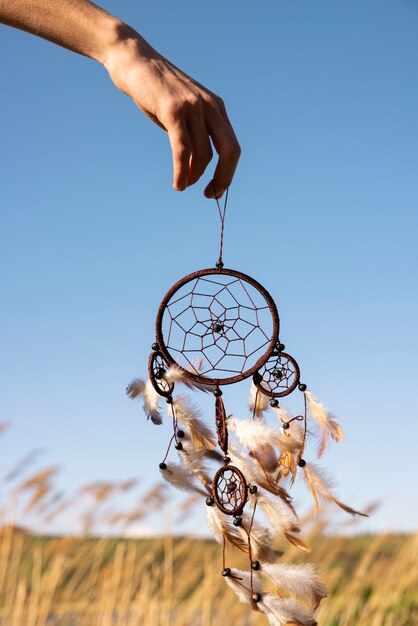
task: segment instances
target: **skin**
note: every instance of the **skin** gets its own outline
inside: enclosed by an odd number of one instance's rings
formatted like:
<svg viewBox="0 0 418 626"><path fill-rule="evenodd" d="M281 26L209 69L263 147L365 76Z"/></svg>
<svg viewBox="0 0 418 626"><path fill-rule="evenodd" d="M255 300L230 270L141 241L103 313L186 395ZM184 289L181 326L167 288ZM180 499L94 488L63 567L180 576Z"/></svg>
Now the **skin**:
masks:
<svg viewBox="0 0 418 626"><path fill-rule="evenodd" d="M209 198L220 197L231 183L240 155L240 147L221 98L204 87L179 69L155 50L132 28L87 0L0 0L0 22L26 31L95 60L106 68L113 83L124 93L131 97L145 115L168 133L173 159L173 186L175 190L182 191L199 180L213 156L212 145L219 156L213 179L207 186L204 193Z"/></svg>

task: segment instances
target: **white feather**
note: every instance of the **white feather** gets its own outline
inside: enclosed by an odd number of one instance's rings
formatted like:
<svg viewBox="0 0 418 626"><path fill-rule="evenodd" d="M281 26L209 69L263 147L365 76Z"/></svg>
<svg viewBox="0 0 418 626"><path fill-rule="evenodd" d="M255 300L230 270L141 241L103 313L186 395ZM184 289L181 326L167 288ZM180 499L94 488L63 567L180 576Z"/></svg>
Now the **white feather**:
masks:
<svg viewBox="0 0 418 626"><path fill-rule="evenodd" d="M250 389L249 404L249 408L251 412L254 416L258 418L262 417L264 412L269 408L269 398L264 394L252 383Z"/></svg>
<svg viewBox="0 0 418 626"><path fill-rule="evenodd" d="M286 594L290 594L295 595L309 602L313 610L317 608L322 598L326 597L326 590L319 578L317 568L311 564L295 565L263 563L260 572L270 580Z"/></svg>
<svg viewBox="0 0 418 626"><path fill-rule="evenodd" d="M250 539L252 556L253 560L256 560L268 563L273 562L276 556L272 546L272 536L270 531L268 528L261 525L254 519L251 525L251 515L244 513L242 517L242 526L238 527L238 529L241 533L244 540L248 541L248 533ZM251 531L249 534L250 526L251 526Z"/></svg>
<svg viewBox="0 0 418 626"><path fill-rule="evenodd" d="M224 577L227 584L236 594L241 602L250 605L253 610L258 610L258 604L252 600L251 579L250 574L244 571L233 568L231 571L231 575ZM254 592L262 593L262 585L260 580L257 575L253 574L253 588Z"/></svg>
<svg viewBox="0 0 418 626"><path fill-rule="evenodd" d="M142 379L136 378L131 381L131 382L126 388L126 392L129 397L133 399L143 394L145 387L145 383Z"/></svg>
<svg viewBox="0 0 418 626"><path fill-rule="evenodd" d="M258 604L259 610L265 613L269 620L271 626L285 626L292 623L292 626L316 626L317 622L312 613L308 611L296 602L289 599L282 599L275 595L267 593L263 595L261 600Z"/></svg>
<svg viewBox="0 0 418 626"><path fill-rule="evenodd" d="M208 450L212 449L216 447L216 441L214 435L210 429L200 418L200 413L198 409L190 404L185 396L180 396L174 400L173 404L168 406L168 410L171 411L170 406L174 408L176 418L180 423L184 424L189 431L192 442L194 446L197 450L204 448Z"/></svg>
<svg viewBox="0 0 418 626"><path fill-rule="evenodd" d="M297 444L290 438L285 437L282 433L258 420L246 421L231 417L228 421L229 430L235 433L241 444L249 450L254 450L259 445L270 444L280 450L293 451L297 448Z"/></svg>
<svg viewBox="0 0 418 626"><path fill-rule="evenodd" d="M327 411L326 407L309 391L305 391L304 393L308 403L310 415L315 421L319 429L319 434L318 457L321 457L325 452L328 447L330 438L336 441L342 442L344 438L343 429L336 421L335 416Z"/></svg>
<svg viewBox="0 0 418 626"><path fill-rule="evenodd" d="M160 397L154 388L149 380L147 380L144 390L143 407L144 411L147 416L154 424L158 425L162 424L162 416L159 411L159 401Z"/></svg>
<svg viewBox="0 0 418 626"><path fill-rule="evenodd" d="M186 370L177 364L171 365L167 370L164 377L170 383L179 383L184 385L188 388L194 390L198 390L202 391L207 392L211 389L211 386L196 382L188 378L185 372L189 371L194 374L199 373L201 366L199 363L197 365L189 368L189 370Z"/></svg>
<svg viewBox="0 0 418 626"><path fill-rule="evenodd" d="M297 535L300 531L298 524L298 519L290 507L285 504L279 499L274 502L258 491L256 495L257 502L279 535L286 539L294 545L302 550L309 552L309 547Z"/></svg>

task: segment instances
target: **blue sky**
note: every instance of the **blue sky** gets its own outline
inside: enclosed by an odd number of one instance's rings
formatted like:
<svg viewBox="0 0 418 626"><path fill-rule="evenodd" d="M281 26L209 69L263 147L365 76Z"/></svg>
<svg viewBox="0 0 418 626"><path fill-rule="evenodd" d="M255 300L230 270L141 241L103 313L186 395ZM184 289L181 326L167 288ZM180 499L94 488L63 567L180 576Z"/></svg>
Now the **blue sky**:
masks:
<svg viewBox="0 0 418 626"><path fill-rule="evenodd" d="M417 465L417 348L418 62L418 4L408 0L294 1L203 3L164 0L157 2L106 2L101 5L129 23L174 63L224 98L242 147L242 157L230 194L225 239L225 263L260 280L275 298L281 318L282 339L298 361L308 386L342 418L347 440L329 453L325 463L338 479L341 498L358 508L375 499L382 501L380 510L360 527L364 530L415 529L418 521L416 498ZM0 278L2 301L0 312L0 419L14 425L2 442L0 473L31 448L45 448L41 464L62 464L61 485L69 490L88 480L141 476L144 486L155 481L169 430L148 425L139 408L125 398L124 387L134 376L145 375L157 306L170 285L192 270L213 265L217 254L218 224L215 204L202 197L209 175L183 194L171 189L171 157L166 136L113 87L104 70L91 61L16 30L0 27ZM231 411L244 412L247 389L228 389L224 397ZM199 523L197 516L189 522L190 529Z"/></svg>

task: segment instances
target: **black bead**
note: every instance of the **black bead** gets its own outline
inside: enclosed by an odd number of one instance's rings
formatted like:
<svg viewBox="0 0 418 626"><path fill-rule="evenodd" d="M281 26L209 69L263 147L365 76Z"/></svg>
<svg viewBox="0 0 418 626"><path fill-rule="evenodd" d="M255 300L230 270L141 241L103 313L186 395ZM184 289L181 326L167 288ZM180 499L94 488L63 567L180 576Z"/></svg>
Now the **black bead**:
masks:
<svg viewBox="0 0 418 626"><path fill-rule="evenodd" d="M216 267L219 269L222 269L224 267L224 263L220 260L219 259L216 263Z"/></svg>
<svg viewBox="0 0 418 626"><path fill-rule="evenodd" d="M285 349L285 344L281 343L279 343L277 347L277 348L279 352L283 352Z"/></svg>
<svg viewBox="0 0 418 626"><path fill-rule="evenodd" d="M288 422L284 422L282 425L283 429L285 430L289 429L289 424Z"/></svg>
<svg viewBox="0 0 418 626"><path fill-rule="evenodd" d="M167 397L166 400L167 404L172 404L173 402L173 398L171 395Z"/></svg>
<svg viewBox="0 0 418 626"><path fill-rule="evenodd" d="M306 465L306 461L304 459L300 459L298 463L298 466L302 468Z"/></svg>
<svg viewBox="0 0 418 626"><path fill-rule="evenodd" d="M222 576L226 577L231 575L231 569L229 568L224 568L222 572Z"/></svg>
<svg viewBox="0 0 418 626"><path fill-rule="evenodd" d="M154 342L156 343L151 344L153 345L151 346L153 351L157 351L159 350L159 346L158 343Z"/></svg>
<svg viewBox="0 0 418 626"><path fill-rule="evenodd" d="M218 387L216 387L213 393L215 397L221 397L223 394L222 390Z"/></svg>
<svg viewBox="0 0 418 626"><path fill-rule="evenodd" d="M159 467L161 470L165 470L167 467L167 466L165 462L161 462L159 465Z"/></svg>
<svg viewBox="0 0 418 626"><path fill-rule="evenodd" d="M214 332L218 333L222 332L224 327L223 326L221 323L217 322L213 324L212 329Z"/></svg>
<svg viewBox="0 0 418 626"><path fill-rule="evenodd" d="M157 380L161 380L164 376L166 372L166 370L162 367L158 367L155 373L155 377Z"/></svg>
<svg viewBox="0 0 418 626"><path fill-rule="evenodd" d="M206 499L206 502L207 506L213 506L215 502L213 498L210 496L209 495Z"/></svg>
<svg viewBox="0 0 418 626"><path fill-rule="evenodd" d="M256 571L260 570L260 562L258 560L251 562L251 568Z"/></svg>
<svg viewBox="0 0 418 626"><path fill-rule="evenodd" d="M182 450L183 448L183 446L181 442L177 442L175 445L175 449L178 450Z"/></svg>
<svg viewBox="0 0 418 626"><path fill-rule="evenodd" d="M224 463L227 464L231 462L231 458L227 455L226 454L223 458Z"/></svg>
<svg viewBox="0 0 418 626"><path fill-rule="evenodd" d="M177 433L177 437L180 438L184 438L185 436L185 434L183 430L178 430Z"/></svg>
<svg viewBox="0 0 418 626"><path fill-rule="evenodd" d="M256 592L252 594L252 600L256 603L260 602L261 598L261 595L257 592Z"/></svg>
<svg viewBox="0 0 418 626"><path fill-rule="evenodd" d="M242 524L242 518L239 516L235 516L233 520L233 525L236 526L241 526Z"/></svg>
<svg viewBox="0 0 418 626"><path fill-rule="evenodd" d="M257 486L255 485L251 485L249 489L249 490L251 494L255 494L258 490Z"/></svg>
<svg viewBox="0 0 418 626"><path fill-rule="evenodd" d="M302 392L306 391L307 387L307 385L302 383L301 382L298 386L298 389Z"/></svg>
<svg viewBox="0 0 418 626"><path fill-rule="evenodd" d="M274 408L277 408L279 406L279 402L276 398L272 398L270 401L270 406Z"/></svg>
<svg viewBox="0 0 418 626"><path fill-rule="evenodd" d="M255 385L256 385L260 384L262 380L262 374L261 376L260 372L256 371L253 375L253 381Z"/></svg>
<svg viewBox="0 0 418 626"><path fill-rule="evenodd" d="M280 380L283 376L283 371L279 369L275 369L273 372L273 376L277 379Z"/></svg>

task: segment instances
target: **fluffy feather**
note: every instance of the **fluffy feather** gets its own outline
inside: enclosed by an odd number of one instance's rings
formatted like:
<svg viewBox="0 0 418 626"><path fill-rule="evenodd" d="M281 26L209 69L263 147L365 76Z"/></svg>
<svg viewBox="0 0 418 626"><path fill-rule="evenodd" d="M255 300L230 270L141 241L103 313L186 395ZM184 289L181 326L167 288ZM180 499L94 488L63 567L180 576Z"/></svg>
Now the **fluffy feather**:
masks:
<svg viewBox="0 0 418 626"><path fill-rule="evenodd" d="M229 430L235 433L241 444L249 450L255 450L259 445L270 444L281 450L286 450L295 451L297 444L290 438L285 437L282 433L258 420L247 421L234 418L230 418L228 421Z"/></svg>
<svg viewBox="0 0 418 626"><path fill-rule="evenodd" d="M190 493L197 493L207 497L207 493L196 483L193 473L186 467L173 463L167 463L166 469L160 470L163 478L174 487L180 490Z"/></svg>
<svg viewBox="0 0 418 626"><path fill-rule="evenodd" d="M143 394L145 387L145 382L138 378L134 378L131 382L126 388L126 392L128 396L132 399L133 399Z"/></svg>
<svg viewBox="0 0 418 626"><path fill-rule="evenodd" d="M187 377L185 373L186 370L177 364L172 364L167 370L165 374L165 379L170 383L178 383L182 384L188 388L192 390L198 390L202 391L207 392L211 389L211 386L195 382ZM201 368L201 362L198 362L197 365L189 368L189 371L195 374L200 372Z"/></svg>
<svg viewBox="0 0 418 626"><path fill-rule="evenodd" d="M248 545L248 533L250 536L252 559L270 563L274 561L276 555L272 547L272 537L269 529L260 525L254 519L252 525L251 524L251 517L248 513L242 516L242 526L237 528ZM249 532L251 525L251 532Z"/></svg>
<svg viewBox="0 0 418 626"><path fill-rule="evenodd" d="M160 397L154 388L149 380L148 380L145 385L143 393L143 408L147 418L151 420L154 424L159 425L163 424L162 416L159 411L159 401Z"/></svg>
<svg viewBox="0 0 418 626"><path fill-rule="evenodd" d="M231 571L231 575L224 577L227 584L236 594L241 602L250 605L253 610L258 610L258 604L253 602L252 597L251 582L251 578L250 574L244 571L233 568ZM252 579L254 592L262 593L262 587L260 579L257 575L254 574Z"/></svg>
<svg viewBox="0 0 418 626"><path fill-rule="evenodd" d="M257 502L278 533L280 535L286 539L291 543L302 550L308 552L310 551L309 547L297 535L300 531L298 524L298 519L292 510L279 501L277 502L273 502L263 494L258 492L256 498L257 498Z"/></svg>
<svg viewBox="0 0 418 626"><path fill-rule="evenodd" d="M319 434L318 457L321 457L325 452L329 444L329 439L342 442L344 438L343 429L336 421L335 416L327 411L326 407L309 391L305 391L304 393L308 403L310 416L315 420L319 429Z"/></svg>
<svg viewBox="0 0 418 626"><path fill-rule="evenodd" d="M233 546L236 547L245 553L248 553L248 541L246 536L244 539L238 527L236 527L228 520L227 516L223 515L215 505L207 507L207 519L209 527L216 541L221 545L223 545L224 540Z"/></svg>
<svg viewBox="0 0 418 626"><path fill-rule="evenodd" d="M274 583L278 591L288 594L295 595L308 602L313 610L316 610L322 600L326 595L326 590L319 578L317 569L312 564L296 565L291 565L263 563L261 569L261 574L265 576Z"/></svg>
<svg viewBox="0 0 418 626"><path fill-rule="evenodd" d="M204 450L197 451L190 440L185 437L182 441L183 448L179 453L182 460L201 483L209 494L210 493L212 480L208 474L204 464L205 458Z"/></svg>
<svg viewBox="0 0 418 626"><path fill-rule="evenodd" d="M312 614L296 602L288 599L282 599L275 595L267 593L262 596L262 600L257 604L260 611L264 612L269 620L271 626L317 626L317 622Z"/></svg>
<svg viewBox="0 0 418 626"><path fill-rule="evenodd" d="M194 446L198 451L204 448L209 450L216 447L216 441L214 435L207 425L200 419L200 414L197 408L189 404L184 396L181 396L174 400L173 405L177 420L183 424L189 431L192 442ZM169 409L170 411L170 405L168 405Z"/></svg>
<svg viewBox="0 0 418 626"><path fill-rule="evenodd" d="M269 408L269 401L268 397L264 394L252 383L250 390L250 394L248 404L251 412L254 417L261 418L266 410Z"/></svg>
<svg viewBox="0 0 418 626"><path fill-rule="evenodd" d="M369 515L355 510L341 502L332 492L335 485L323 472L320 468L312 463L306 463L303 469L303 476L311 491L315 501L315 513L317 512L318 506L318 496L322 497L325 500L333 502L342 509L353 515L360 515L366 517Z"/></svg>

